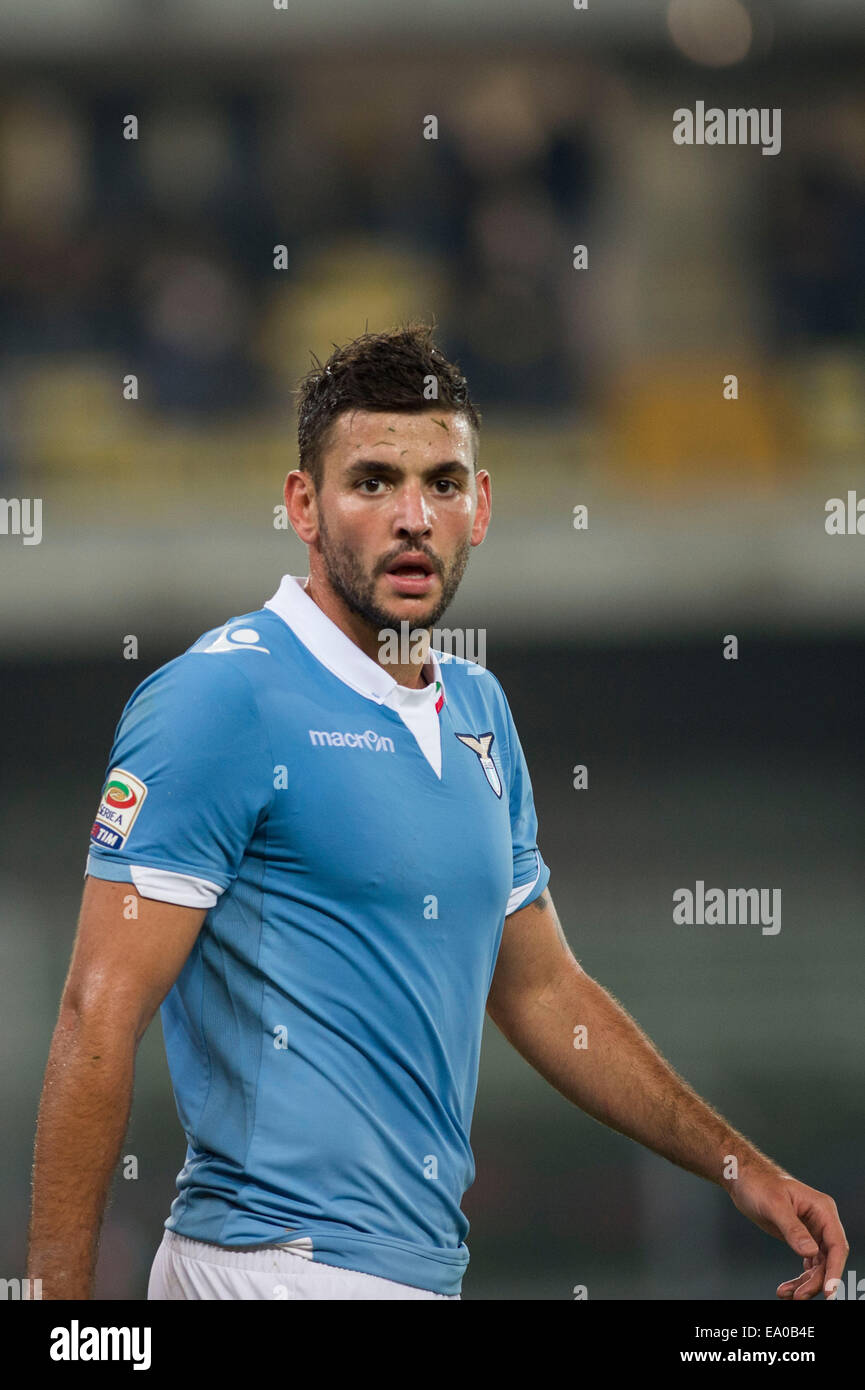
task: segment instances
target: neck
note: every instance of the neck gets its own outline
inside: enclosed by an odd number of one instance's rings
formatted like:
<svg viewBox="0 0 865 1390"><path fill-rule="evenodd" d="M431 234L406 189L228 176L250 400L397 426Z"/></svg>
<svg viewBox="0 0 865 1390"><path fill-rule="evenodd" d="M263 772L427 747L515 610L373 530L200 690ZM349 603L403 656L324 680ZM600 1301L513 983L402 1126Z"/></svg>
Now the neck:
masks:
<svg viewBox="0 0 865 1390"><path fill-rule="evenodd" d="M310 574L303 587L305 592L330 619L371 659L387 671L398 684L411 689L423 688L432 682L434 675L432 660L429 656L430 628L414 628L407 619L389 641L379 641L377 628L348 608L344 602L329 586L321 584Z"/></svg>

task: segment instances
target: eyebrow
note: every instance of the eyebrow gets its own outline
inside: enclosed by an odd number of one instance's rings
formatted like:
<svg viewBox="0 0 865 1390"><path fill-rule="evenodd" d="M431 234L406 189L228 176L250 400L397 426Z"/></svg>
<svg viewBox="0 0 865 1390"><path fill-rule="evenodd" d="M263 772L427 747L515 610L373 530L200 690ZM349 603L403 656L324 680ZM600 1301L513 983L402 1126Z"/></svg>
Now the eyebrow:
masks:
<svg viewBox="0 0 865 1390"><path fill-rule="evenodd" d="M395 463L378 460L357 459L346 468L344 476L348 479L375 475L392 479L398 479L406 471ZM422 477L429 479L444 474L459 473L467 478L472 474L470 468L460 460L450 460L433 465L423 470Z"/></svg>

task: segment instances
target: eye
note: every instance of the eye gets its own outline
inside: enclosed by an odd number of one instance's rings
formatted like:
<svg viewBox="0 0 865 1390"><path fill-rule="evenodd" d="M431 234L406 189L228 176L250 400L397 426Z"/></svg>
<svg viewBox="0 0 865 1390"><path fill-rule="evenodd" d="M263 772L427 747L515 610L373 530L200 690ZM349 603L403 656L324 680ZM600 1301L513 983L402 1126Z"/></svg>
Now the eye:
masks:
<svg viewBox="0 0 865 1390"><path fill-rule="evenodd" d="M459 491L459 486L455 479L440 478L435 481L435 486L438 487L443 484L445 488L451 488ZM448 495L447 493L443 493L440 495Z"/></svg>
<svg viewBox="0 0 865 1390"><path fill-rule="evenodd" d="M376 477L370 477L361 480L357 485L359 489L365 489L368 484L379 485L384 485L384 480ZM378 495L377 492L368 493L365 495Z"/></svg>

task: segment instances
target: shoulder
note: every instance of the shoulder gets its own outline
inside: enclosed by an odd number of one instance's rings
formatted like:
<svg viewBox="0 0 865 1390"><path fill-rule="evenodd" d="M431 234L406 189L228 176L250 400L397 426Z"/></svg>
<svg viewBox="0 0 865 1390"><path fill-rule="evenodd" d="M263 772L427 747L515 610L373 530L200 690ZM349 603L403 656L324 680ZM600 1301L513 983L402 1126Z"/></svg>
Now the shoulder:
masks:
<svg viewBox="0 0 865 1390"><path fill-rule="evenodd" d="M196 717L227 720L239 715L249 716L256 708L256 690L271 674L275 640L280 637L281 619L265 610L236 616L202 634L188 649L158 668L141 682L128 701L124 714L142 715L159 710L169 711L185 720Z"/></svg>
<svg viewBox="0 0 865 1390"><path fill-rule="evenodd" d="M275 646L286 630L285 622L275 613L266 609L261 609L232 617L219 626L209 630L196 640L183 655L216 658L200 664L205 671L236 667L248 675L266 668L272 663L257 661L253 657L273 657Z"/></svg>
<svg viewBox="0 0 865 1390"><path fill-rule="evenodd" d="M507 721L510 716L509 706L501 683L490 669L468 659L436 651L446 692L452 690L478 710L485 710L492 716Z"/></svg>

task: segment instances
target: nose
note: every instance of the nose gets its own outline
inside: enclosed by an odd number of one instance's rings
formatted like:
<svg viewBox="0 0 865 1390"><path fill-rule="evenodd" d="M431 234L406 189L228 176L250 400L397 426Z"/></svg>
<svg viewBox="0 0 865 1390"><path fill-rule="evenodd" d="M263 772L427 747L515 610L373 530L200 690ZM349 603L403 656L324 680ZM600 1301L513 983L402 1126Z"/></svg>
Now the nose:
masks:
<svg viewBox="0 0 865 1390"><path fill-rule="evenodd" d="M428 500L425 496L420 480L411 480L399 489L395 511L394 524L397 534L415 536L428 535L431 529L432 515Z"/></svg>

